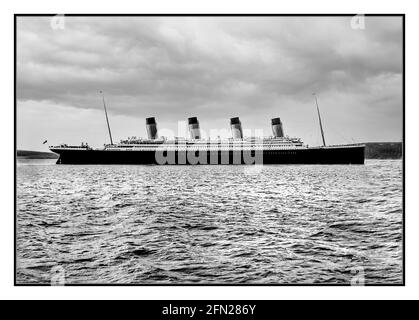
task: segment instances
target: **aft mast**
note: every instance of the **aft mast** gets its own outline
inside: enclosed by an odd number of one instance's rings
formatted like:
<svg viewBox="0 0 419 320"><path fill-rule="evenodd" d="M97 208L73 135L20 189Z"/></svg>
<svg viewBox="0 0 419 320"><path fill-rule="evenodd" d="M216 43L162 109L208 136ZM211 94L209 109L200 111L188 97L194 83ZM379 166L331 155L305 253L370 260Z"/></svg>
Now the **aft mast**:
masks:
<svg viewBox="0 0 419 320"><path fill-rule="evenodd" d="M324 148L326 145L324 136L324 132L323 130L321 118L318 104L316 93L313 93L313 95L315 98L316 105L317 109L318 116L320 128L323 144Z"/></svg>
<svg viewBox="0 0 419 320"><path fill-rule="evenodd" d="M104 94L101 90L100 92L102 95L103 104L106 118L108 130L110 138L111 145L113 145L113 141L110 127L108 118L108 114L107 113L105 101Z"/></svg>

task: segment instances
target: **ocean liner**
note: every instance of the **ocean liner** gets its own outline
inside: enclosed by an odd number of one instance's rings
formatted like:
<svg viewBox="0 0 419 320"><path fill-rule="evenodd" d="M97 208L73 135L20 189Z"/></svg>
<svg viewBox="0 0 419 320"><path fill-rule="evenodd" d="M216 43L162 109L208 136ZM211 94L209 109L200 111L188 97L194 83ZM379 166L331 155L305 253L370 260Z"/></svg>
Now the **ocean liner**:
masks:
<svg viewBox="0 0 419 320"><path fill-rule="evenodd" d="M106 144L101 148L92 148L86 143L77 146L64 144L48 147L51 151L60 155L56 164L145 164L168 165L185 165L210 164L215 165L244 164L252 165L265 164L364 164L365 145L361 144L335 145L326 145L317 98L315 100L323 145L315 147L304 145L301 139L288 137L284 133L283 126L280 118L272 118L272 136L263 138L249 137L244 137L240 119L236 117L230 119L231 139L202 139L198 118L192 117L188 119L189 138L175 138L170 140L163 137L159 137L155 117L146 118L147 139L137 138L122 140L114 145L112 137L104 96L103 103L110 140L110 144Z"/></svg>

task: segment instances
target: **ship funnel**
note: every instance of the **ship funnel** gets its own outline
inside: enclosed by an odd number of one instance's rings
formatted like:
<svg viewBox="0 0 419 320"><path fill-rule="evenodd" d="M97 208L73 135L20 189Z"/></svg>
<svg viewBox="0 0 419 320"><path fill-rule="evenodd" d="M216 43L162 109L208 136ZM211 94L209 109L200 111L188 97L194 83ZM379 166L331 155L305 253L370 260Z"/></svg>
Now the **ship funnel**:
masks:
<svg viewBox="0 0 419 320"><path fill-rule="evenodd" d="M233 139L243 139L243 133L240 119L237 117L235 117L230 119L230 123L232 134Z"/></svg>
<svg viewBox="0 0 419 320"><path fill-rule="evenodd" d="M192 118L188 118L189 131L191 140L192 139L201 139L201 136L199 123L197 117L190 117Z"/></svg>
<svg viewBox="0 0 419 320"><path fill-rule="evenodd" d="M146 119L146 127L147 131L148 139L153 140L158 138L157 131L157 125L154 117L151 117Z"/></svg>
<svg viewBox="0 0 419 320"><path fill-rule="evenodd" d="M273 119L272 120L272 129L274 137L278 138L280 137L284 137L284 134L281 120L279 119L281 118L275 118Z"/></svg>

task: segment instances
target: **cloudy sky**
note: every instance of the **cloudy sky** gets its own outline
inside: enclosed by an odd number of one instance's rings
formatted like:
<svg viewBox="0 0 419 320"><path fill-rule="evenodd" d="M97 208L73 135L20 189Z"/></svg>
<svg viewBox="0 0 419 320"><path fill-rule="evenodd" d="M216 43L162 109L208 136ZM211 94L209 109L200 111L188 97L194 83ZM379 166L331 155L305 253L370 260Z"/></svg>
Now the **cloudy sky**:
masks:
<svg viewBox="0 0 419 320"><path fill-rule="evenodd" d="M160 130L167 136L178 135L178 121L183 121L190 116L197 116L204 131L228 129L230 117L239 116L246 130L263 130L265 135L271 135L270 118L278 116L282 118L286 135L301 137L309 145L319 145L321 141L312 93L317 92L327 144L375 141L402 141L402 19L397 17L365 17L365 28L352 28L350 17L69 17L51 22L51 17L18 17L17 23L17 145L19 149L46 150L42 142L47 139L49 144L89 142L92 146L99 146L109 141L99 89L105 92L112 131L115 142L130 136L146 136L145 117L155 116Z"/></svg>

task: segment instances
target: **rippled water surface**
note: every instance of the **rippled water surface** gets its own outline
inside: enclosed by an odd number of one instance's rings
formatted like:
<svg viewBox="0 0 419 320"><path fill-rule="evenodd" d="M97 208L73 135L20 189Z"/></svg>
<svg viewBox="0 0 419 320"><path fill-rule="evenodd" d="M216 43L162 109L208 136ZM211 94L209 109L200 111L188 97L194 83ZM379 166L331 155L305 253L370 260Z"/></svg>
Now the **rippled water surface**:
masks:
<svg viewBox="0 0 419 320"><path fill-rule="evenodd" d="M364 281L368 284L400 284L402 280L402 161L368 160L365 166L264 166L260 172L255 167L233 166L91 166L54 165L54 160L19 160L17 166L17 283L38 283L49 284L57 279L73 284L91 283L178 284L200 283L207 284L248 284L257 283L274 284L333 283L348 284Z"/></svg>

